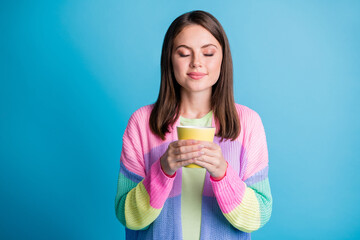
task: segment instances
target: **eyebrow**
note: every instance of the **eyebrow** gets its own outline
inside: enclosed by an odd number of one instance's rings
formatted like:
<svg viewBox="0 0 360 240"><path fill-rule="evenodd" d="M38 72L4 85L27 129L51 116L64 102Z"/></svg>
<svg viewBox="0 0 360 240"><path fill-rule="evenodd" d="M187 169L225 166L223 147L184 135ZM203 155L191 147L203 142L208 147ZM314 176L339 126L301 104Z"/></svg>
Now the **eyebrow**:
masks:
<svg viewBox="0 0 360 240"><path fill-rule="evenodd" d="M191 50L191 48L189 46L185 45L180 45L177 47L176 47L175 51L176 50L181 47L187 48L187 49ZM211 46L215 46L213 47L217 48L217 46L213 44L209 43L209 44L204 45L200 48L205 48Z"/></svg>

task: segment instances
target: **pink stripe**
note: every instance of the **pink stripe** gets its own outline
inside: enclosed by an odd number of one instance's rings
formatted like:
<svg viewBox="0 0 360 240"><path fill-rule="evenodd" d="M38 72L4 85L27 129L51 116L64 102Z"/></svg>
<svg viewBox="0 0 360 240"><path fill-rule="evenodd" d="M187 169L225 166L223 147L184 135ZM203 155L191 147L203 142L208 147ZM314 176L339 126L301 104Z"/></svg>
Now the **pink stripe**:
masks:
<svg viewBox="0 0 360 240"><path fill-rule="evenodd" d="M170 178L165 175L161 169L160 163L160 159L152 165L149 173L145 179L144 179L143 183L150 197L150 204L153 208L160 209L162 208L165 202L168 197L173 185L174 180L178 177L177 176Z"/></svg>
<svg viewBox="0 0 360 240"><path fill-rule="evenodd" d="M149 127L149 119L151 111L153 107L152 105L148 105L140 108L132 114L128 122L128 124L123 137L123 147L121 156L121 160L127 169L132 172L143 177L146 176L144 156L149 151L150 147L154 148L162 144L163 142L160 138L155 136L151 131Z"/></svg>
<svg viewBox="0 0 360 240"><path fill-rule="evenodd" d="M247 137L248 141L244 142L244 146L246 155L245 157L247 161L246 169L243 180L246 180L254 174L264 168L268 165L268 153L265 133L263 125L260 117L257 113L253 111L252 115L250 117L250 122L253 126L249 126L250 131L247 133Z"/></svg>
<svg viewBox="0 0 360 240"><path fill-rule="evenodd" d="M123 163L128 170L145 178L146 173L146 169L144 161L144 155L148 153L153 149L161 145L165 142L171 142L177 140L177 135L176 128L174 127L172 132L167 134L165 140L163 140L159 137L153 134L150 129L149 124L149 120L153 105L147 105L136 110L131 116L129 120L128 125L125 131L123 139L123 150L122 155L127 155L122 159ZM179 120L173 125L176 126L179 122Z"/></svg>
<svg viewBox="0 0 360 240"><path fill-rule="evenodd" d="M135 120L139 123L138 126L140 136L142 145L142 147L144 154L147 154L153 148L155 148L168 141L174 141L174 139L177 139L177 135L176 128L174 128L172 133L168 133L165 137L166 137L164 141L159 137L152 133L149 126L149 121L151 112L153 108L153 105L148 105L143 107L142 107L136 111L133 115L134 120ZM173 125L176 126L176 123Z"/></svg>
<svg viewBox="0 0 360 240"><path fill-rule="evenodd" d="M235 172L229 164L226 175L221 181L214 181L210 179L217 201L221 210L225 214L230 212L234 209L241 204L245 191L246 185Z"/></svg>

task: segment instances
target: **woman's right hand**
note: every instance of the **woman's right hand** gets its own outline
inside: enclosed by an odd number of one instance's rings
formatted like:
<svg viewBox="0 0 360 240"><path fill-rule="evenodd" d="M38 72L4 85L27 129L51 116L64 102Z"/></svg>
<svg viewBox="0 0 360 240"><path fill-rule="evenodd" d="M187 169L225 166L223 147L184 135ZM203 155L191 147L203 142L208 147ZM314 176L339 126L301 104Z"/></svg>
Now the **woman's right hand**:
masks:
<svg viewBox="0 0 360 240"><path fill-rule="evenodd" d="M179 140L170 143L166 151L160 160L161 166L164 172L169 175L173 175L179 168L190 164L195 162L195 158L200 157L203 153L199 151L205 146L199 144L199 141L195 140Z"/></svg>

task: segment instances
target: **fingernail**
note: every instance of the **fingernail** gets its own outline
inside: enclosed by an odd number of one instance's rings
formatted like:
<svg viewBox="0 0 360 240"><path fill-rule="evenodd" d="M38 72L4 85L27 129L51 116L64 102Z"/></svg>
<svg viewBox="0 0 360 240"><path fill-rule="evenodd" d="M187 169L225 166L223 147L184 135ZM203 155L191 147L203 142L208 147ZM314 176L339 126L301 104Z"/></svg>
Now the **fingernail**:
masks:
<svg viewBox="0 0 360 240"><path fill-rule="evenodd" d="M204 145L202 144L198 146L201 148L204 148Z"/></svg>

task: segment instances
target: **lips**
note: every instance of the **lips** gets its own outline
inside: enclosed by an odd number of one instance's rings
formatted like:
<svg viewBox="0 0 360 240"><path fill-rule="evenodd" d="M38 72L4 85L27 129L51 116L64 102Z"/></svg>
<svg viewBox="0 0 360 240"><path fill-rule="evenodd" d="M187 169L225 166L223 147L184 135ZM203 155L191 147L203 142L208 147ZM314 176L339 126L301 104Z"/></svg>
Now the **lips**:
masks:
<svg viewBox="0 0 360 240"><path fill-rule="evenodd" d="M207 75L207 74L199 72L191 72L187 74L190 78L197 80L201 79L202 78Z"/></svg>

